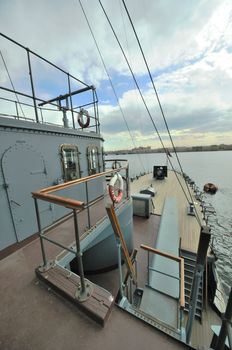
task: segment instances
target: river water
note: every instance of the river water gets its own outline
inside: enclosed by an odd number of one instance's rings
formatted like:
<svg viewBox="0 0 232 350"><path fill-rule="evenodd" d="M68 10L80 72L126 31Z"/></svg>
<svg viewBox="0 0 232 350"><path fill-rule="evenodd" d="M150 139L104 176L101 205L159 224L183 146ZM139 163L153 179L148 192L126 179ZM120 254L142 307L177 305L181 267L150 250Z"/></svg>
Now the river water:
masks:
<svg viewBox="0 0 232 350"><path fill-rule="evenodd" d="M205 183L211 182L218 186L218 192L214 195L205 194L202 199L214 208L216 213L208 215L208 224L211 225L211 231L213 239L213 248L218 258L217 263L217 270L221 280L226 295L228 295L232 284L232 151L217 151L215 152L188 152L178 153L179 158L184 172L194 181L198 187L202 190ZM152 171L154 165L166 165L166 158L165 154L159 153L152 154L134 154L111 156L106 158L119 158L128 160L130 168L130 177L134 177L140 173ZM175 155L172 153L171 161L175 169L179 170Z"/></svg>

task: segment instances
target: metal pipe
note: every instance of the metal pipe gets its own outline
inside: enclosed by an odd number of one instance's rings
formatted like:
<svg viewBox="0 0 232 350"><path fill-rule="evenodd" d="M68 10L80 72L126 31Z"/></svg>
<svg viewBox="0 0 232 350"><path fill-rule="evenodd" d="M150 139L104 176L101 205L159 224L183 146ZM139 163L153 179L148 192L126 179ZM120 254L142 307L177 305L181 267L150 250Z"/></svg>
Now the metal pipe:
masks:
<svg viewBox="0 0 232 350"><path fill-rule="evenodd" d="M150 270L166 276L180 281L181 279L181 278L168 274L163 272L159 270L157 270L149 266L148 265L149 272Z"/></svg>
<svg viewBox="0 0 232 350"><path fill-rule="evenodd" d="M39 104L39 106L42 106L48 103L54 102L57 101L61 101L68 98L70 96L71 96L84 92L88 91L93 89L93 86L87 86L87 87L77 90L73 91L73 92L62 95L56 97L46 101Z"/></svg>
<svg viewBox="0 0 232 350"><path fill-rule="evenodd" d="M30 54L29 49L27 49L27 53L28 63L29 73L31 85L31 87L33 99L34 108L35 112L36 122L39 123L39 119L37 109L35 94L33 80L31 65L30 58Z"/></svg>
<svg viewBox="0 0 232 350"><path fill-rule="evenodd" d="M34 198L35 209L36 213L37 223L39 232L37 233L39 233L41 248L42 255L43 261L43 265L46 266L47 264L47 262L45 250L43 240L41 236L42 236L42 232L40 218L39 212L38 203L36 198Z"/></svg>
<svg viewBox="0 0 232 350"><path fill-rule="evenodd" d="M78 264L80 275L81 289L81 293L85 293L86 289L84 277L84 273L82 257L82 253L80 247L79 231L78 228L77 214L75 209L73 209L74 225L75 234L76 248L76 256Z"/></svg>
<svg viewBox="0 0 232 350"><path fill-rule="evenodd" d="M56 241L43 235L41 235L41 238L60 247L61 248L62 248L74 254L75 255L76 255L76 251L68 247L67 247Z"/></svg>
<svg viewBox="0 0 232 350"><path fill-rule="evenodd" d="M17 117L19 117L19 113L18 108L17 101L15 101L15 104Z"/></svg>
<svg viewBox="0 0 232 350"><path fill-rule="evenodd" d="M67 77L68 75L68 81L69 93L70 97L69 95L70 102L71 110L72 117L73 129L75 129L75 125L74 114L72 101L71 90L70 76L68 72Z"/></svg>
<svg viewBox="0 0 232 350"><path fill-rule="evenodd" d="M148 273L148 286L150 286L150 276L149 263L149 259L150 261L149 256L149 250L147 255L148 259L147 267Z"/></svg>
<svg viewBox="0 0 232 350"><path fill-rule="evenodd" d="M129 277L129 300L132 305L133 297L133 289L132 291L133 286L131 277Z"/></svg>
<svg viewBox="0 0 232 350"><path fill-rule="evenodd" d="M186 327L186 341L188 345L190 342L191 335L192 331L192 327L195 315L196 308L197 304L197 297L200 283L202 275L201 271L198 271L195 275L194 277L194 281L191 292L191 299L189 305L189 312L188 319Z"/></svg>
<svg viewBox="0 0 232 350"><path fill-rule="evenodd" d="M129 196L129 164L128 167L126 169L126 193L128 199Z"/></svg>
<svg viewBox="0 0 232 350"><path fill-rule="evenodd" d="M39 55L31 50L27 48L21 44L14 40L2 33L0 33L0 37L1 36L17 45L26 50L35 56L39 58L60 71L66 74L68 74L68 72L64 71L64 70L57 66L53 63ZM75 77L70 74L70 77L82 84L88 87L89 87L88 85Z"/></svg>
<svg viewBox="0 0 232 350"><path fill-rule="evenodd" d="M93 104L94 110L94 114L95 122L96 134L98 131L98 126L96 116L96 112L95 99L94 88L92 91Z"/></svg>
<svg viewBox="0 0 232 350"><path fill-rule="evenodd" d="M220 331L215 349L216 350L223 350L225 345L225 342L227 334L227 330L229 330L228 334L230 343L231 341L231 328L229 329L232 317L232 287L231 289L227 305L225 313L222 319L222 325ZM230 346L231 348L231 343Z"/></svg>
<svg viewBox="0 0 232 350"><path fill-rule="evenodd" d="M192 327L195 315L195 313L197 302L197 297L199 289L200 281L201 277L203 276L204 268L205 263L207 255L207 251L209 246L210 239L211 237L210 228L206 226L202 226L201 229L199 242L196 261L196 266L194 276L191 293L190 295L189 308L189 313L186 328L186 341L188 345L190 342L191 335L192 331Z"/></svg>
<svg viewBox="0 0 232 350"><path fill-rule="evenodd" d="M90 229L91 225L90 216L89 203L88 188L88 184L89 183L85 182L86 194L87 209L88 221L88 226Z"/></svg>
<svg viewBox="0 0 232 350"><path fill-rule="evenodd" d="M117 239L118 255L118 261L119 277L119 283L120 291L121 299L124 295L123 290L123 279L122 274L121 257L121 244L119 239Z"/></svg>

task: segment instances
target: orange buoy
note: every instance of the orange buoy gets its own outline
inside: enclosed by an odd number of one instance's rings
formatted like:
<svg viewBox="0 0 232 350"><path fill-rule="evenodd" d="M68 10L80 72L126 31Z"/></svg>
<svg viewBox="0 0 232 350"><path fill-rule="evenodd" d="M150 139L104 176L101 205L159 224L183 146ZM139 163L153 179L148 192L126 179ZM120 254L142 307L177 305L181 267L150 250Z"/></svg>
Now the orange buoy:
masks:
<svg viewBox="0 0 232 350"><path fill-rule="evenodd" d="M215 194L217 192L218 188L217 186L212 183L206 183L203 188L204 192L212 194Z"/></svg>

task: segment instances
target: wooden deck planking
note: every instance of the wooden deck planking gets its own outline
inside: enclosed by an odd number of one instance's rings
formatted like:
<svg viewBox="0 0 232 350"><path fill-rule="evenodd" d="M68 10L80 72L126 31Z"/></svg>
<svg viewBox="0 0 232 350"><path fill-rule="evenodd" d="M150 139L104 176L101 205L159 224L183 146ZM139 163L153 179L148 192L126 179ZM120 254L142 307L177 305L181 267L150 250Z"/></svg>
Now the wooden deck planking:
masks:
<svg viewBox="0 0 232 350"><path fill-rule="evenodd" d="M90 282L87 282L92 286L93 292L86 301L79 302L75 296L78 285L80 285L80 277L74 274L69 271L64 269L57 265L56 265L45 272L40 272L40 270L36 268L36 273L37 277L47 284L55 291L69 300L97 322L103 326L108 318L110 313L113 306L114 299L110 292L109 292L97 285Z"/></svg>
<svg viewBox="0 0 232 350"><path fill-rule="evenodd" d="M186 250L191 251L196 253L197 251L200 233L200 226L195 216L187 215L187 210L188 204L187 200L173 171L168 171L168 177L163 180L157 180L153 179L152 174L146 175L131 183L131 192L136 194L139 190L144 189L152 185L156 192L155 197L153 197L153 201L155 208L154 213L158 215L162 214L163 207L166 197L176 197L178 205L179 225L181 241L181 248ZM194 194L191 188L190 189L200 220L203 225L201 209L200 204L196 199ZM184 179L177 173L178 178L184 189L189 199L190 198L186 186Z"/></svg>
<svg viewBox="0 0 232 350"><path fill-rule="evenodd" d="M200 235L200 226L195 216L187 215L187 208L188 204L184 194L173 171L168 171L168 177L164 180L154 180L151 174L143 176L131 184L131 192L136 193L152 185L156 192L155 197L153 197L153 202L155 206L154 213L158 215L162 214L163 207L166 197L173 197L177 198L179 219L179 225L181 240L181 248L196 253L198 248L198 244ZM219 317L212 309L209 305L203 311L203 320L202 324L198 319L193 323L192 338L191 336L193 346L198 347L199 344L209 346L212 338L211 324L220 325L221 321ZM202 225L204 222L202 218L201 208L191 188L190 189ZM187 194L186 185L184 179L178 173L178 177ZM189 314L185 313L185 323Z"/></svg>

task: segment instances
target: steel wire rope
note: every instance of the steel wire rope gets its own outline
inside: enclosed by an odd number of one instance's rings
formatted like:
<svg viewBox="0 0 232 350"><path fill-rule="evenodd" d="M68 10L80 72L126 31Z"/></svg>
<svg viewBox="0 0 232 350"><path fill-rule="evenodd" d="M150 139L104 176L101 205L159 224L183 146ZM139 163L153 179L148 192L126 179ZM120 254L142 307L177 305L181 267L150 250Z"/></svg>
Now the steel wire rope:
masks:
<svg viewBox="0 0 232 350"><path fill-rule="evenodd" d="M121 113L124 121L126 125L127 129L133 144L135 148L136 146L128 124L126 120L125 115L121 106L115 89L111 78L110 76L104 60L99 47L97 43L96 39L91 26L87 17L86 13L82 4L81 0L79 0L79 3L80 5L85 18L90 31L95 44L102 63L105 70L106 74L108 78L113 92ZM140 163L141 164L144 171L145 174L146 172L145 167L139 154L136 154Z"/></svg>
<svg viewBox="0 0 232 350"><path fill-rule="evenodd" d="M149 110L138 83L132 70L129 62L116 33L108 16L101 2L101 0L98 0L105 16L108 22L116 40L127 63L129 69L133 78L142 100L146 110L155 129L162 146L167 156L167 158L177 179L187 201L190 205L190 202L184 189L175 171L172 163L170 159L169 160L168 152L164 144L157 128ZM197 220L200 226L200 222L198 217L197 216Z"/></svg>
<svg viewBox="0 0 232 350"><path fill-rule="evenodd" d="M135 36L141 52L144 62L146 66L149 77L152 84L153 89L155 93L157 100L161 113L163 119L173 148L175 155L181 171L181 173L183 177L192 203L195 209L195 212L197 216L198 221L200 224L200 219L196 210L196 205L195 207L194 201L189 188L187 184L187 182L184 176L184 172L179 158L169 129L165 115L160 101L159 96L152 77L151 72L146 59L142 46L136 31L134 25L127 7L124 0L121 0L123 4L129 20Z"/></svg>
<svg viewBox="0 0 232 350"><path fill-rule="evenodd" d="M10 74L6 63L1 50L0 49L0 54L5 68L9 79L11 84L12 88L14 91L17 101L19 105L24 118L25 118L25 115L20 102L17 94L12 80Z"/></svg>

